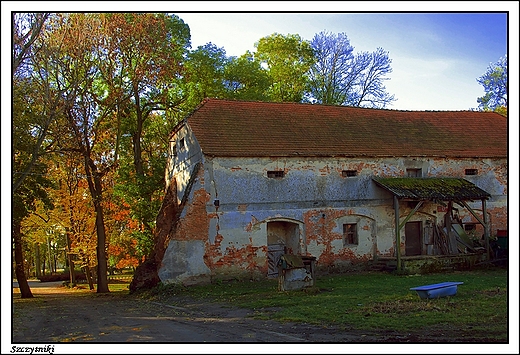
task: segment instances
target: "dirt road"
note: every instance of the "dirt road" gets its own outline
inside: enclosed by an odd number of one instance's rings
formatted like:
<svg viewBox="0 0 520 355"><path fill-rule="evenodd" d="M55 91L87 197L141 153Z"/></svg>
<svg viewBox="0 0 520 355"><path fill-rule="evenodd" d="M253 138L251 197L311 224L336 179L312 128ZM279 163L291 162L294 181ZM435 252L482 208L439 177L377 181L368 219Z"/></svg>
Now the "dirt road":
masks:
<svg viewBox="0 0 520 355"><path fill-rule="evenodd" d="M13 284L13 343L105 342L122 343L128 342L191 343L232 343L253 342L257 343L346 342L371 342L384 340L386 336L356 332L346 332L339 329L318 327L309 325L256 320L249 318L253 311L212 303L208 303L187 299L182 299L182 306L171 306L179 302L165 304L137 298L119 293L99 294L85 290L72 290L62 286L58 283L32 283L31 288L35 297L31 299L21 299L17 287Z"/></svg>
<svg viewBox="0 0 520 355"><path fill-rule="evenodd" d="M305 324L258 320L252 318L253 310L236 308L226 304L199 301L187 298L164 299L159 302L140 298L123 293L98 294L87 289L75 290L64 287L59 283L47 283L31 282L31 289L35 297L31 299L21 299L17 284L13 283L13 312L12 345L35 343L41 344L92 343L99 344L116 343L164 344L177 343L200 344L204 343L219 344L273 343L278 344L287 343L294 350L294 344L320 345L313 353L319 353L330 344L341 346L342 352L355 352L355 345L364 346L369 344L383 346L383 352L390 351L392 346L419 343L485 343L487 339L471 339L445 325L437 329L431 328L413 333L400 333L392 331L368 332L351 329L343 329ZM302 352L313 348L306 345ZM273 352L280 353L279 347ZM431 344L427 349L433 349Z"/></svg>

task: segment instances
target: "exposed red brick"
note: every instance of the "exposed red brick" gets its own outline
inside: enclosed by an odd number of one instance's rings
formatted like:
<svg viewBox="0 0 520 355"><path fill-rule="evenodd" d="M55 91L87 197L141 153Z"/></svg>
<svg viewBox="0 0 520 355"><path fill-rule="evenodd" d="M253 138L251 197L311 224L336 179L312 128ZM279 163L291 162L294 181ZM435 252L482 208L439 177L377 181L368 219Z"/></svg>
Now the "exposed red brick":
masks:
<svg viewBox="0 0 520 355"><path fill-rule="evenodd" d="M342 240L344 235L333 231L336 226L337 219L346 215L353 214L352 210L321 209L323 210L312 210L305 213L304 216L307 243L314 241L319 245L323 245L322 253L317 258L318 264L325 265L333 265L337 261L348 261L355 263L369 260L373 257L371 254L361 255L357 255L354 251L349 248L341 248L335 253L332 248L332 242L335 240ZM362 227L366 230L370 228L369 226Z"/></svg>
<svg viewBox="0 0 520 355"><path fill-rule="evenodd" d="M256 247L252 245L252 241L250 240L251 244L248 244L241 248L237 248L233 245L229 246L222 250L223 235L217 235L213 244L206 241L206 252L204 258L206 264L210 269L232 267L237 267L244 270L261 272L262 273L267 273L267 262L266 258L260 258L262 261L261 265L257 263L257 256L266 255L267 251L267 246L260 246Z"/></svg>
<svg viewBox="0 0 520 355"><path fill-rule="evenodd" d="M187 211L185 216L179 220L175 234L175 236L171 239L180 240L207 240L209 229L209 220L206 208L206 203L209 201L210 197L209 193L202 188L194 192L193 199L187 206Z"/></svg>

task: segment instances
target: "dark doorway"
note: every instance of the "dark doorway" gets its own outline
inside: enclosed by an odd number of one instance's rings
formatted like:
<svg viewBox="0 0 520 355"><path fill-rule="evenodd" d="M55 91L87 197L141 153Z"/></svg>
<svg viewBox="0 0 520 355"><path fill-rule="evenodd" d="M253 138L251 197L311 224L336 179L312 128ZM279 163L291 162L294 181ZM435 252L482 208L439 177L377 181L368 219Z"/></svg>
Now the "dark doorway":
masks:
<svg viewBox="0 0 520 355"><path fill-rule="evenodd" d="M422 255L421 230L421 221L417 222L410 222L406 223L405 228L405 256Z"/></svg>
<svg viewBox="0 0 520 355"><path fill-rule="evenodd" d="M268 278L274 278L278 277L278 271L277 264L282 254L297 254L300 252L299 247L299 224L285 221L273 221L267 223L267 239L268 253L267 257L268 263Z"/></svg>

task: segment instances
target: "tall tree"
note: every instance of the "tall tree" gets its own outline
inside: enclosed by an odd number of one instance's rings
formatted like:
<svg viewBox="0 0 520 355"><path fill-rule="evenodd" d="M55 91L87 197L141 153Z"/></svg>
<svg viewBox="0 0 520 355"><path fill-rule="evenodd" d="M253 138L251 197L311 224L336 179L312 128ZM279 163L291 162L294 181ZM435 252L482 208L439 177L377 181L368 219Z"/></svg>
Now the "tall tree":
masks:
<svg viewBox="0 0 520 355"><path fill-rule="evenodd" d="M226 91L225 97L229 99L264 101L268 100L267 92L270 85L270 80L268 72L261 67L261 63L249 52L239 57L230 57L228 62L224 70L224 84Z"/></svg>
<svg viewBox="0 0 520 355"><path fill-rule="evenodd" d="M163 179L164 163L155 164L157 153L165 150L166 144L155 151L146 150L145 145L154 140L162 143L162 136L166 137L175 123L166 120L166 112L178 111L186 98L184 87L184 56L190 40L189 28L181 19L174 15L146 13L116 13L102 15L106 44L112 65L103 71L119 74L117 96L125 99L118 104L120 109L121 131L117 138L131 137L130 146L121 138L121 147L126 155L120 158L119 178L120 184L118 188L126 198L126 202L133 208L134 216L140 221L141 227L140 233L142 242L151 241L154 227L154 220L160 204L154 201L154 195L163 192L164 184ZM126 154L131 152L131 160ZM162 115L154 114L161 111ZM155 131L160 127L161 132Z"/></svg>
<svg viewBox="0 0 520 355"><path fill-rule="evenodd" d="M50 15L49 13L12 13L13 45L12 73L15 73L25 61L29 61L34 51L34 45L39 46L36 43L44 27L45 23Z"/></svg>
<svg viewBox="0 0 520 355"><path fill-rule="evenodd" d="M264 101L268 100L268 90L270 86L270 78L267 70L263 69L259 60L255 58L249 51L241 57L227 57L224 48L215 45L210 42L203 46L199 46L196 50L192 51L187 55L186 68L187 93L191 104L191 109L195 108L206 97L245 100L260 100Z"/></svg>
<svg viewBox="0 0 520 355"><path fill-rule="evenodd" d="M12 136L12 147L13 151L12 164L12 234L14 249L15 271L22 297L29 298L33 296L24 271L24 253L21 227L23 220L29 216L34 210L38 199L50 207L52 204L45 190L51 183L46 177L46 164L40 160L40 156L46 149L47 132L55 117L56 102L51 91L45 91L42 100L40 83L32 77L34 61L34 56L43 46L42 33L49 14L45 13L35 14L28 13L24 14L14 13L12 17L13 50L12 55L12 91L13 95Z"/></svg>
<svg viewBox="0 0 520 355"><path fill-rule="evenodd" d="M12 65L13 87L30 86L37 91L43 87L37 88L37 80L31 80L31 73L34 73L33 65L35 65L34 55L44 46L44 42L40 36L43 31L45 23L49 17L49 13L39 13L35 14L31 13L15 13L12 15L13 37L13 50ZM21 166L13 182L13 190L16 191L20 186L38 160L48 129L55 117L56 109L55 111L56 102L48 90L43 90L46 95L47 101L39 106L41 110L40 114L33 112L34 128L33 134L36 138L32 144L27 147L30 157L23 166ZM16 123L18 114L21 112L15 110L13 122Z"/></svg>
<svg viewBox="0 0 520 355"><path fill-rule="evenodd" d="M484 87L485 95L476 99L479 104L479 108L486 110L494 110L498 109L507 112L508 100L507 96L508 90L508 64L507 55L503 56L495 63L490 65L486 71L481 77L477 78L477 82Z"/></svg>
<svg viewBox="0 0 520 355"><path fill-rule="evenodd" d="M65 17L61 26L54 33L56 60L59 65L56 84L60 88L65 87L65 113L70 133L75 144L74 148L79 152L83 160L84 171L91 196L96 219L97 253L97 293L109 293L107 275L107 241L104 217L103 197L104 189L103 179L107 172L114 168L116 162L114 154L113 144L116 140L117 127L113 124L114 106L104 106L102 99L105 94L105 90L99 68L98 48L103 42L100 19L97 15L89 14L72 14Z"/></svg>
<svg viewBox="0 0 520 355"><path fill-rule="evenodd" d="M204 99L208 97L217 98L222 98L224 95L224 77L225 69L229 60L224 49L212 43L208 43L198 47L187 54L186 67L187 88L193 107L195 107Z"/></svg>
<svg viewBox="0 0 520 355"><path fill-rule="evenodd" d="M255 45L256 49L255 58L257 59L267 67L271 82L269 93L270 100L277 102L299 102L303 100L304 95L308 82L308 78L307 74L314 60L313 51L308 41L304 41L298 34L289 34L285 36L277 33L260 39Z"/></svg>
<svg viewBox="0 0 520 355"><path fill-rule="evenodd" d="M322 32L315 35L311 43L315 57L315 61L309 72L309 85L308 100L324 104L360 106L383 108L395 100L394 96L387 93L383 81L389 79L384 77L392 71L390 66L391 62L387 52L380 48L371 53L367 52L354 53L354 49L345 33L332 33Z"/></svg>
<svg viewBox="0 0 520 355"><path fill-rule="evenodd" d="M39 163L33 166L32 173L25 178L24 181L16 191L13 191L11 212L12 214L12 238L14 247L15 275L17 279L22 298L29 298L33 297L25 273L23 241L22 236L22 222L36 210L36 205L38 201L42 202L49 208L53 207L52 201L49 198L46 189L51 186L51 181L46 178L46 165ZM16 164L12 167L16 170Z"/></svg>

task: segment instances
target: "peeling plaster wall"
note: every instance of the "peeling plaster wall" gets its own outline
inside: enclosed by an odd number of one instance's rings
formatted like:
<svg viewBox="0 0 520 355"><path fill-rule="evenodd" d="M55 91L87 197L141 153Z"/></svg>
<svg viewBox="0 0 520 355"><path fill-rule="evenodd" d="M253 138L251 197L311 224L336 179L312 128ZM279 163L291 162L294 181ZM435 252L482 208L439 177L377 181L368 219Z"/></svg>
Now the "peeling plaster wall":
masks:
<svg viewBox="0 0 520 355"><path fill-rule="evenodd" d="M202 156L197 141L186 131L180 133L188 144L185 156L178 150L177 163L167 171L167 182L175 175L178 182L178 195L181 200L194 163L199 161L204 164L190 192L189 203L183 211L175 233L165 255L160 275L161 280L186 281L207 277L266 277L268 270L268 226L270 222L281 222L297 227L298 235L293 243L298 249L293 253L315 256L317 269L341 270L372 259L376 256L395 256L395 238L393 196L373 183L372 176L405 176L406 168L421 168L424 177L463 177L493 195L487 206L493 230L507 228L507 160L476 159L406 158L216 158ZM425 203L409 222L440 223L444 215L435 203ZM357 223L358 244L346 245L343 240L343 224ZM284 178L267 178L267 171L284 171ZM402 219L410 213L412 208L401 202L400 213ZM474 220L473 216L461 208L461 218L466 222ZM342 177L342 170L356 170L358 176ZM479 175L464 176L465 169L478 169ZM400 248L404 256L406 238L403 228ZM480 210L480 200L470 205Z"/></svg>
<svg viewBox="0 0 520 355"><path fill-rule="evenodd" d="M191 176L197 163L202 162L203 157L200 145L190 129L186 126L182 126L178 132L170 138L169 145L169 158L166 165L165 175L166 187L167 188L171 182L173 177L176 177L177 187L177 195L180 203Z"/></svg>

